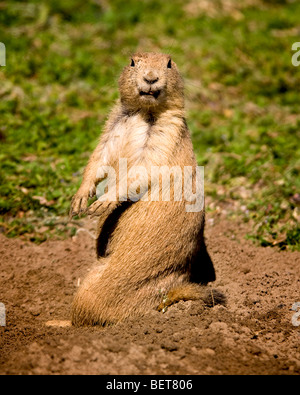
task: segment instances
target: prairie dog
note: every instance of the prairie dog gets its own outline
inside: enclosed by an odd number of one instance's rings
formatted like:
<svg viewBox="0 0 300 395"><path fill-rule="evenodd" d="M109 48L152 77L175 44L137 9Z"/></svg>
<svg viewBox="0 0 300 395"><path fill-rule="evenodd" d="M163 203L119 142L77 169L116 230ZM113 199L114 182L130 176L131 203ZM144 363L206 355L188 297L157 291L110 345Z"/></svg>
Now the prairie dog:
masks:
<svg viewBox="0 0 300 395"><path fill-rule="evenodd" d="M197 166L189 131L184 116L184 84L176 65L169 55L154 53L136 53L124 69L119 79L120 98L114 107L107 121L98 145L92 155L85 170L82 183L71 204L70 215L86 213L99 217L97 248L98 260L76 293L72 307L72 324L77 325L104 325L121 321L130 316L142 315L151 309L164 310L167 306L180 300L201 299L207 303L222 301L222 295L215 290L214 294L202 285L215 280L215 272L204 242L204 208L200 211L186 212L186 200L176 201L174 197L169 201L146 201L142 198L130 202L127 182L118 173L120 158L126 159L128 171L135 166L142 166L148 176L153 166L176 166L183 170L185 166L192 168L194 173ZM95 194L97 184L104 176L99 177L98 170L100 166L110 166L117 171L116 184L119 192L117 200L96 201L87 209L88 198ZM145 190L149 193L153 187L145 175L140 178L139 191ZM172 193L175 189L175 177L169 186Z"/></svg>

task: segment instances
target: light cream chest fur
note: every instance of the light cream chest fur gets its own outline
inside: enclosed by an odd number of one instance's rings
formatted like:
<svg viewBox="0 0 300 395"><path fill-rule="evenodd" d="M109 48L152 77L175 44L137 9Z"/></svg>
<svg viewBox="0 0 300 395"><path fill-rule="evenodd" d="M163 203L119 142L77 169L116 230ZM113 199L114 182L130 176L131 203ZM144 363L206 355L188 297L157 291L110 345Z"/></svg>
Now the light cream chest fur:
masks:
<svg viewBox="0 0 300 395"><path fill-rule="evenodd" d="M126 158L129 166L140 165L146 166L167 164L172 156L174 147L176 145L179 134L179 130L182 126L182 119L170 114L164 116L158 119L154 125L149 124L140 114L136 114L129 117L124 117L116 123L109 133L109 138L104 145L101 157L102 164L107 165L112 165L121 158Z"/></svg>

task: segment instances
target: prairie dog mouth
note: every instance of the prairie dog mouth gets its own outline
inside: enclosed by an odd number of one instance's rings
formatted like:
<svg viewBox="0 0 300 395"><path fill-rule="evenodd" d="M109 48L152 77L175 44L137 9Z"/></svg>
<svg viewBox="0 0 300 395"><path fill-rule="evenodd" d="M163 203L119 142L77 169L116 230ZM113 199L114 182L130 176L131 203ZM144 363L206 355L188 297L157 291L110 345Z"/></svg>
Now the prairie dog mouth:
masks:
<svg viewBox="0 0 300 395"><path fill-rule="evenodd" d="M140 90L142 91L139 92L140 96L151 96L155 98L156 100L160 94L161 91L160 90L152 91L151 90L147 92L145 91Z"/></svg>

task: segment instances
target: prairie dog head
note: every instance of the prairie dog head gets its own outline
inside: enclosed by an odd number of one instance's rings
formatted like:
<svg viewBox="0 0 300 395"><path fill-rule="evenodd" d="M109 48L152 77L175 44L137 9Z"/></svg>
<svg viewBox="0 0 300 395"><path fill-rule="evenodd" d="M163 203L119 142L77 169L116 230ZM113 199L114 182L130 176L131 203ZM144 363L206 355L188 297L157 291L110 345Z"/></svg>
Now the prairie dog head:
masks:
<svg viewBox="0 0 300 395"><path fill-rule="evenodd" d="M159 112L165 109L182 109L184 105L184 92L183 81L176 65L169 55L157 53L135 53L132 57L128 66L124 68L119 80L119 89L121 97L121 102L127 110L136 111L143 110L155 112Z"/></svg>

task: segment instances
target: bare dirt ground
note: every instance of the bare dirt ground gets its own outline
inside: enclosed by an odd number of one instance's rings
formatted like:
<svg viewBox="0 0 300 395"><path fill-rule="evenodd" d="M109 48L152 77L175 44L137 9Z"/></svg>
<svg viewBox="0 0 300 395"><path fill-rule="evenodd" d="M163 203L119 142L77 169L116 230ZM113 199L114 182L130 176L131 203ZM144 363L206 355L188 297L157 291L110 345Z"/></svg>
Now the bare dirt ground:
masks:
<svg viewBox="0 0 300 395"><path fill-rule="evenodd" d="M59 328L45 326L48 320L66 320L70 318L70 305L76 288L95 258L94 240L87 231L80 231L74 238L63 241L47 241L39 246L16 239L7 239L0 234L0 301L6 305L6 327L0 327L0 374L131 374L135 375L144 374L295 374L300 374L300 327L292 325L292 305L300 300L300 253L280 251L274 248L257 247L244 238L248 225L208 215L206 230L207 245L216 269L217 279L212 286L223 291L227 297L227 306L204 307L200 302L181 302L169 308L166 313L152 312L142 318L129 320L111 327ZM84 220L85 228L92 227L90 222Z"/></svg>

